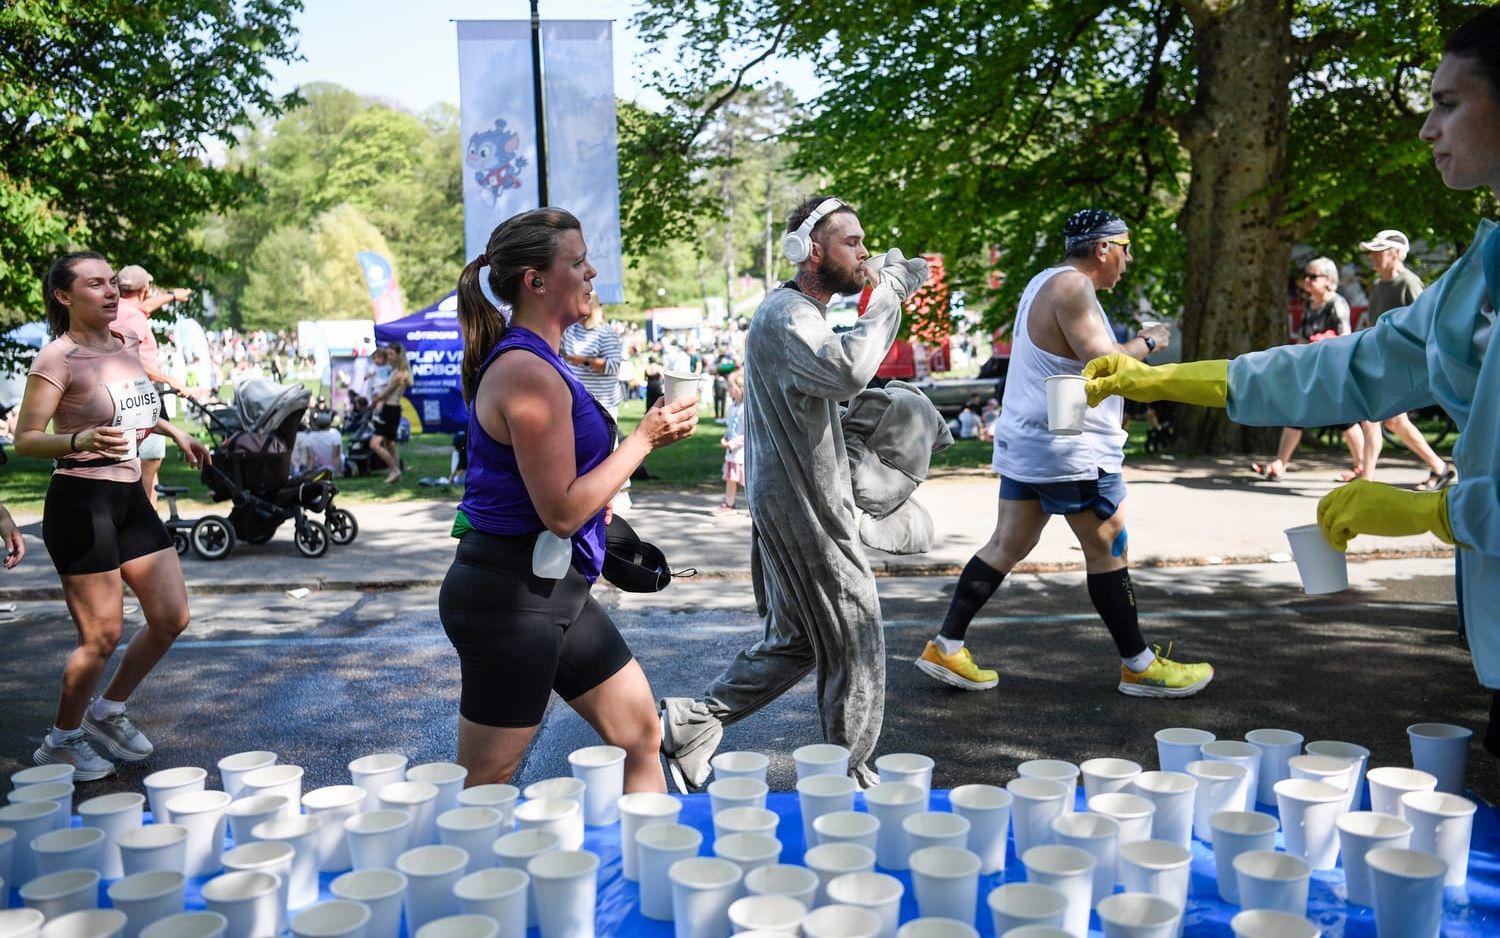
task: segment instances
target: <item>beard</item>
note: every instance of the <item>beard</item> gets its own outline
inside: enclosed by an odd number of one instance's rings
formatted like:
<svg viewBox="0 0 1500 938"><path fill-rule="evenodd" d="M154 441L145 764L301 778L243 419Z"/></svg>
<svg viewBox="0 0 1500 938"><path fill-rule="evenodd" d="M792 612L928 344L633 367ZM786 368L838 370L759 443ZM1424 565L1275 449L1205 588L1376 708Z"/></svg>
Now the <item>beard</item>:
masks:
<svg viewBox="0 0 1500 938"><path fill-rule="evenodd" d="M850 295L860 293L865 285L865 277L863 269L859 265L849 268L838 268L826 262L819 273L824 286L831 292L843 295Z"/></svg>

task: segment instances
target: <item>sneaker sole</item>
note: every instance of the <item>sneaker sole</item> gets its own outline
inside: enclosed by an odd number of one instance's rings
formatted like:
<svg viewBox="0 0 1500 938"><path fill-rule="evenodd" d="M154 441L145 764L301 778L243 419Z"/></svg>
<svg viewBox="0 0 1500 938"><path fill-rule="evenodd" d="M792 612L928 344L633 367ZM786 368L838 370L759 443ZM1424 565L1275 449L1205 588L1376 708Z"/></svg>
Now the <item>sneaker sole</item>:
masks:
<svg viewBox="0 0 1500 938"><path fill-rule="evenodd" d="M670 737L670 722L666 710L662 708L659 712L659 718L663 743L662 757L666 764L669 776L680 794L686 795L695 793L697 789L690 785L674 755L668 753L664 750Z"/></svg>
<svg viewBox="0 0 1500 938"><path fill-rule="evenodd" d="M1180 688L1161 687L1129 683L1121 681L1118 687L1120 693L1130 696L1153 698L1183 698L1195 695L1211 683L1213 679L1212 675L1192 685Z"/></svg>
<svg viewBox="0 0 1500 938"><path fill-rule="evenodd" d="M919 670L938 681L963 690L972 691L981 691L991 689L998 685L998 678L988 682L976 682L968 680L946 668L918 658L914 663Z"/></svg>
<svg viewBox="0 0 1500 938"><path fill-rule="evenodd" d="M106 770L87 771L80 769L75 765L74 781L93 781L102 779L115 774L115 767L113 766ZM33 762L37 765L65 764L74 765L64 760L56 759L46 754L42 748L38 748L33 755Z"/></svg>
<svg viewBox="0 0 1500 938"><path fill-rule="evenodd" d="M86 717L82 724L87 738L91 744L103 748L111 755L121 761L134 764L144 761L154 753L154 749L150 752L143 754L139 754L119 746L103 733L93 728Z"/></svg>

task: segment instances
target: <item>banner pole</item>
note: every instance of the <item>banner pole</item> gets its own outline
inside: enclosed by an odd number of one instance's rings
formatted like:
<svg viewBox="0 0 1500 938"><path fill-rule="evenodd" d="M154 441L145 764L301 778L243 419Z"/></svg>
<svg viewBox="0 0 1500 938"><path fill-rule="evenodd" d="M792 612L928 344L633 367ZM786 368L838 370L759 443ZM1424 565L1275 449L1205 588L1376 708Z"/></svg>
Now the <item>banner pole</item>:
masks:
<svg viewBox="0 0 1500 938"><path fill-rule="evenodd" d="M545 101L544 101L539 0L530 0L534 104L536 127L537 174L539 207L546 207L549 203L547 171Z"/></svg>

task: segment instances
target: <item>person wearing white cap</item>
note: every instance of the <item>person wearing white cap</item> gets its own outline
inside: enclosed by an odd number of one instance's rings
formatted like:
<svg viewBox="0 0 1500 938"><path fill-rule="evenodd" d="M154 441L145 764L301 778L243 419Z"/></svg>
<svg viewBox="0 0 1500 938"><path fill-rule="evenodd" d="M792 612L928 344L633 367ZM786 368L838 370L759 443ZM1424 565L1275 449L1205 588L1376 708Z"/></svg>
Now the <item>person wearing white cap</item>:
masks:
<svg viewBox="0 0 1500 938"><path fill-rule="evenodd" d="M192 291L182 288L166 291L153 289L154 278L140 265L127 265L118 272L119 297L117 317L112 327L117 331L139 340L139 357L147 376L155 383L169 387L179 395L186 396L190 393L187 387L172 377L162 366L158 352L158 345L149 321L151 314L173 302L186 302ZM141 482L152 505L157 504L155 486L161 463L165 455L165 436L153 433L140 442Z"/></svg>
<svg viewBox="0 0 1500 938"><path fill-rule="evenodd" d="M1423 282L1403 264L1409 250L1409 241L1405 234L1393 228L1379 231L1370 241L1361 242L1360 247L1366 251L1377 278L1370 291L1365 326L1374 326L1387 311L1411 306L1423 290ZM1405 412L1383 421L1384 429L1392 433L1429 468L1429 477L1415 487L1420 491L1440 489L1452 484L1456 477L1456 469L1437 455ZM1362 463L1364 478L1373 478L1383 442L1380 425L1373 421L1365 423L1365 453Z"/></svg>

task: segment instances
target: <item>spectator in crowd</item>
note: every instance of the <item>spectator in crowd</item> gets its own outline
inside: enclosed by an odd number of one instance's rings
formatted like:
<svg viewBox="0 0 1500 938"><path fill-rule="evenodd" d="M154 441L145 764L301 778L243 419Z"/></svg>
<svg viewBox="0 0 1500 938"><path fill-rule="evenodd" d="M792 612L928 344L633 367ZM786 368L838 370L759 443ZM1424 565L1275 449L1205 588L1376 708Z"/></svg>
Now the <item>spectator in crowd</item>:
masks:
<svg viewBox="0 0 1500 938"><path fill-rule="evenodd" d="M370 405L377 415L373 436L370 442L371 448L389 467L384 482L389 485L398 482L402 474L401 458L396 443L401 416L401 401L406 391L414 382L402 344L392 341L384 350L384 357L389 366L389 377L373 397Z"/></svg>
<svg viewBox="0 0 1500 938"><path fill-rule="evenodd" d="M648 410L652 408L655 404L664 394L663 376L664 370L658 358L652 356L648 360L644 370L645 384L645 403Z"/></svg>
<svg viewBox="0 0 1500 938"><path fill-rule="evenodd" d="M603 406L613 419L617 420L619 407L623 400L619 376L623 356L619 336L605 320L604 312L597 298L591 296L589 317L568 327L562 335L562 355L573 373L594 398Z"/></svg>
<svg viewBox="0 0 1500 938"><path fill-rule="evenodd" d="M982 423L980 399L978 395L972 395L951 425L955 438L966 439L977 439L980 435L980 431Z"/></svg>
<svg viewBox="0 0 1500 938"><path fill-rule="evenodd" d="M724 501L714 510L719 514L728 514L736 510L737 489L745 485L745 461L743 415L744 386L741 372L735 371L724 378L727 390L728 404L726 415L725 432L720 444L725 450L723 472L725 487Z"/></svg>
<svg viewBox="0 0 1500 938"><path fill-rule="evenodd" d="M729 385L726 373L716 368L712 377L713 406L715 419L721 421L726 420L726 406L729 390Z"/></svg>
<svg viewBox="0 0 1500 938"><path fill-rule="evenodd" d="M119 297L117 315L112 327L113 331L133 337L138 343L141 364L147 375L159 390L164 386L185 397L190 395L188 388L169 374L162 364L158 344L148 318L158 310L170 304L184 302L192 295L190 290L178 288L169 291L153 289L153 277L140 265L127 265L118 272ZM165 436L153 433L140 442L139 456L141 467L140 480L154 508L157 498L155 487L162 461L165 455Z"/></svg>
<svg viewBox="0 0 1500 938"><path fill-rule="evenodd" d="M999 401L992 397L985 404L981 414L979 433L979 439L983 442L993 442L997 425L999 420L1000 410Z"/></svg>
<svg viewBox="0 0 1500 938"><path fill-rule="evenodd" d="M293 472L314 472L325 468L338 474L343 464L342 434L333 427L333 412L319 409L312 412L309 428L298 432L293 449L291 460Z"/></svg>

